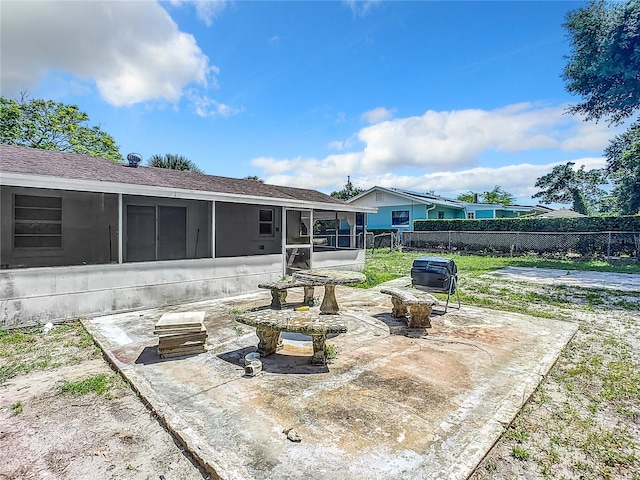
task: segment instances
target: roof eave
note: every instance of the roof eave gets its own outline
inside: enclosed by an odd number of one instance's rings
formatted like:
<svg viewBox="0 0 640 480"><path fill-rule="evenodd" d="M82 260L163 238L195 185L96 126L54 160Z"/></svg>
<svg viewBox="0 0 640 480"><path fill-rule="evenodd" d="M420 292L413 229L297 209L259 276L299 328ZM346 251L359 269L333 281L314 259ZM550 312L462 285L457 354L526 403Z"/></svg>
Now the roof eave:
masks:
<svg viewBox="0 0 640 480"><path fill-rule="evenodd" d="M219 192L133 184L95 180L86 180L52 176L25 174L4 171L0 177L0 184L8 186L39 188L118 194L134 195L198 200L221 201L249 204L262 204L294 208L319 209L349 212L376 213L378 208L363 207L346 204L315 202L303 200L267 197Z"/></svg>

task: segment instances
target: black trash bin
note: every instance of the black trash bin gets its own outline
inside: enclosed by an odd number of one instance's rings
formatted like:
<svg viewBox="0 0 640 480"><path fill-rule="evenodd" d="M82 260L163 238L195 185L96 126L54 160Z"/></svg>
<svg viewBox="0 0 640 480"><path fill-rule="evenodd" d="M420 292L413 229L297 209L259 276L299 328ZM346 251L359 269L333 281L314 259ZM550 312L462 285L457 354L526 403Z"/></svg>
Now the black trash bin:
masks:
<svg viewBox="0 0 640 480"><path fill-rule="evenodd" d="M447 294L447 302L445 308L445 314L447 309L451 293L457 293L457 267L455 263L452 259L441 257L420 257L414 260L411 270L412 285L417 289ZM458 301L458 307L460 307L459 295L457 295Z"/></svg>

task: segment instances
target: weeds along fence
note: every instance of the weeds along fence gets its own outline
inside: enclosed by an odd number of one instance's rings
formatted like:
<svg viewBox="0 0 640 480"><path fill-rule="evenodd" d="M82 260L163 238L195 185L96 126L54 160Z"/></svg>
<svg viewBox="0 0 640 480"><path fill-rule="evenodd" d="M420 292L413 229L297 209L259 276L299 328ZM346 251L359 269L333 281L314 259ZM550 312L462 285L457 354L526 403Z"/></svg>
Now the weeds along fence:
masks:
<svg viewBox="0 0 640 480"><path fill-rule="evenodd" d="M370 249L373 250L383 248L388 248L391 250L397 249L397 248L402 246L401 241L401 232L387 232L376 234L367 231L366 236L366 249Z"/></svg>
<svg viewBox="0 0 640 480"><path fill-rule="evenodd" d="M404 250L415 250L457 253L473 253L523 255L528 253L547 254L574 254L593 257L632 257L639 258L640 246L640 233L612 231L606 232L505 232L470 231L403 231L398 241Z"/></svg>

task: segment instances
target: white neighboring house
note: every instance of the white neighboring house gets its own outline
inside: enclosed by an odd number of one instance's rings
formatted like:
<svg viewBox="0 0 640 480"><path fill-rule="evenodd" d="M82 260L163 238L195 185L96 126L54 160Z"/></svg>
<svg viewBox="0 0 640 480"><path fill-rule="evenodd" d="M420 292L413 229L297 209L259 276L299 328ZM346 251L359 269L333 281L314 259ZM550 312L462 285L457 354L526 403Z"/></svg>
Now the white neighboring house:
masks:
<svg viewBox="0 0 640 480"><path fill-rule="evenodd" d="M346 203L317 191L271 185L252 180L228 178L202 174L118 163L102 158L21 147L1 145L0 150L0 327L37 324L85 316L218 298L257 290L258 283L277 280L296 269L321 268L360 270L365 266L363 213L375 213L375 209ZM327 224L336 228L327 233Z"/></svg>

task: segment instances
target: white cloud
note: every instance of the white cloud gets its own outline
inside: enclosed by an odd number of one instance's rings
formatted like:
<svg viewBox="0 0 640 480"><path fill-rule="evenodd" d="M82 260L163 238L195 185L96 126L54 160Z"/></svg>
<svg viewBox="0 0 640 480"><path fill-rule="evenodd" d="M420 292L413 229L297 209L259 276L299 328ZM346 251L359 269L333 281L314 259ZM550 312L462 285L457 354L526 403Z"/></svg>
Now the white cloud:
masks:
<svg viewBox="0 0 640 480"><path fill-rule="evenodd" d="M251 165L261 168L268 177L264 179L267 183L323 190L338 184L346 182L347 176L358 170L361 155L357 154L347 154L331 155L321 160L313 158L304 158L300 157L288 160L279 160L267 157L262 157L251 160Z"/></svg>
<svg viewBox="0 0 640 480"><path fill-rule="evenodd" d="M530 197L539 190L534 185L538 178L550 172L556 166L570 161L575 162L577 168L584 164L587 170L605 167L606 161L601 157L587 157L538 165L526 163L497 167L477 167L458 171L438 172L419 175L407 175L391 173L385 173L370 175L354 175L353 165L358 163L358 158L350 158L351 163L341 161L340 156L334 156L331 168L318 160L300 158L287 161L286 165L281 161L265 158L253 160L252 164L262 168L269 176L265 179L267 183L330 191L342 189L348 174L355 186L366 189L376 186L400 188L418 192L433 192L446 198L454 198L459 194L471 191L479 193L490 191L497 185L517 198L517 204L534 204L538 201ZM298 173L287 173L294 168Z"/></svg>
<svg viewBox="0 0 640 480"><path fill-rule="evenodd" d="M376 4L380 3L380 0L344 0L344 2L351 10L354 15L359 16L365 16L371 7Z"/></svg>
<svg viewBox="0 0 640 480"><path fill-rule="evenodd" d="M571 161L576 163L575 169L584 164L587 170L604 167L606 163L605 159L601 157L587 157L538 165L527 163L517 164L493 168L489 167L479 167L453 172L440 172L414 176L387 174L375 175L352 178L354 184L362 188L369 188L376 185L386 187L393 187L422 192L433 191L437 194L449 198L455 198L458 194L470 191L481 193L492 190L496 184L519 199L521 203L536 203L530 197L539 190L535 186L535 181L540 177L550 172L554 167Z"/></svg>
<svg viewBox="0 0 640 480"><path fill-rule="evenodd" d="M172 5L180 6L184 4L192 4L195 8L198 18L208 26L212 25L214 19L219 16L226 7L227 3L225 0L170 0Z"/></svg>
<svg viewBox="0 0 640 480"><path fill-rule="evenodd" d="M386 171L406 167L417 167L435 171L456 169L473 166L481 153L492 150L514 152L536 149L554 148L567 150L603 148L611 136L611 132L606 126L592 123L586 126L573 116L564 115L564 106L540 107L530 104L517 104L494 110L427 111L423 115L392 120L361 129L357 136L364 143L362 167L365 171L372 172Z"/></svg>
<svg viewBox="0 0 640 480"><path fill-rule="evenodd" d="M4 96L8 96L33 89L50 73L61 73L95 83L102 97L109 103L116 106L126 106L141 102L159 100L175 103L180 99L188 85L197 85L206 89L217 69L209 64L209 59L201 50L192 35L180 31L165 9L155 2L145 1L128 2L120 1L75 1L62 3L54 1L12 2L2 4L2 57L1 88Z"/></svg>
<svg viewBox="0 0 640 480"><path fill-rule="evenodd" d="M226 118L240 113L245 110L242 108L236 108L217 101L197 91L189 91L187 96L194 111L199 117L213 117L220 116Z"/></svg>
<svg viewBox="0 0 640 480"><path fill-rule="evenodd" d="M348 174L356 187L369 188L375 185L404 188L420 191L434 190L441 195L450 197L471 190L481 193L492 189L496 184L519 198L522 203L532 203L531 197L536 191L534 186L536 179L550 172L554 166L571 161L590 169L606 166L603 157L586 157L573 160L568 155L560 162L538 164L519 162L518 155L522 152L540 150L542 156L551 151L555 160L561 152L573 151L593 153L603 149L617 132L604 125L583 122L578 118L564 114L565 106L539 106L528 103L521 103L490 111L482 110L428 111L421 116L394 119L363 128L348 140L331 142L328 146L341 152L321 158L300 158L286 159L262 158L253 160L252 165L263 169L268 183L305 187L329 191L341 188ZM506 166L478 166L478 158L487 159L492 152L507 152L513 154L514 164Z"/></svg>
<svg viewBox="0 0 640 480"><path fill-rule="evenodd" d="M525 102L490 111L483 110L429 111L420 116L390 120L361 129L355 137L360 141L354 144L353 137L346 140L330 142L329 147L345 153L311 161L302 158L281 160L270 158L267 165L261 160L253 162L255 166L264 166L266 174L278 174L278 183L292 181L313 172L314 178L319 179L359 174L374 177L381 174L409 169L417 169L422 172L447 172L464 170L469 171L476 167L479 155L499 151L516 154L524 151L551 149L558 151L595 150L603 149L615 132L600 124L582 122L574 116L563 115L564 106L540 107ZM345 149L354 149L356 144L361 148L347 153Z"/></svg>
<svg viewBox="0 0 640 480"><path fill-rule="evenodd" d="M376 124L381 122L386 121L392 118L396 110L389 110L383 107L379 107L366 112L361 116L362 120L370 124Z"/></svg>

